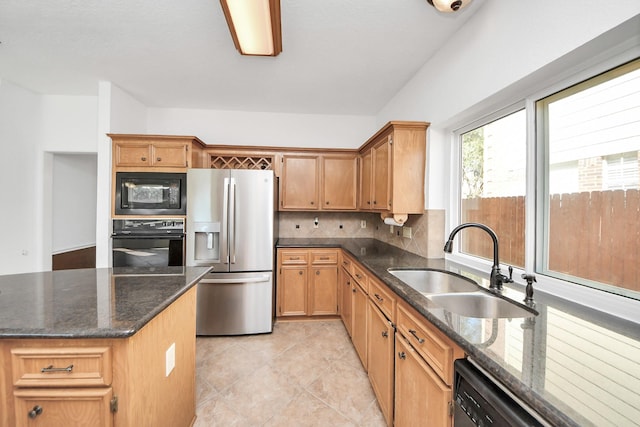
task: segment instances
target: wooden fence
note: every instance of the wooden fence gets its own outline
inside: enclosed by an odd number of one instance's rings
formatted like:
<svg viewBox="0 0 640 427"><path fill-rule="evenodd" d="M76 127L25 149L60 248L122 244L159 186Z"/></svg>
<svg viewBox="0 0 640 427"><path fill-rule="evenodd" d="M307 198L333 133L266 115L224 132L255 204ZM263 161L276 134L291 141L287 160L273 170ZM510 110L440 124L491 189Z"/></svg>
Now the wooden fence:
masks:
<svg viewBox="0 0 640 427"><path fill-rule="evenodd" d="M612 191L557 194L551 196L549 211L551 219L549 233L549 270L579 277L640 292L640 190L616 190ZM462 200L463 222L480 222L492 228L500 239L500 263L522 267L524 263L524 197L505 197L501 198L475 198ZM493 249L491 240L485 232L475 229L462 231L466 235L461 239L463 251L490 259Z"/></svg>

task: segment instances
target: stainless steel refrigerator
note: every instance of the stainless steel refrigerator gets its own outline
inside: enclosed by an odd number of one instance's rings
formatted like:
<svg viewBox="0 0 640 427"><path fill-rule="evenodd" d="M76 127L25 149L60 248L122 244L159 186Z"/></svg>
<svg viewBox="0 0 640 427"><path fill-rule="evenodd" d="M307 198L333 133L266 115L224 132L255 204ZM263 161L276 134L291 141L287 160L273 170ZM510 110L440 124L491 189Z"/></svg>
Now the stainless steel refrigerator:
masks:
<svg viewBox="0 0 640 427"><path fill-rule="evenodd" d="M186 265L191 266L212 266L213 270L197 285L197 296L196 335L233 335L267 333L272 332L274 305L274 246L276 234L274 171L255 170L189 169L187 176L187 186Z"/></svg>

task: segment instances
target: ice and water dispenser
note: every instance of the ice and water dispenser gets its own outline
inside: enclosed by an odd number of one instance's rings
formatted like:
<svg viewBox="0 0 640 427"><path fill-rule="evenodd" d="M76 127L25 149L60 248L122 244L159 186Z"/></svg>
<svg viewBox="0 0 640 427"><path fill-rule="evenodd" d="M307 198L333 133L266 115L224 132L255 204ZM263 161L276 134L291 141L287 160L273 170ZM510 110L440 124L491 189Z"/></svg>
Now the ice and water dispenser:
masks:
<svg viewBox="0 0 640 427"><path fill-rule="evenodd" d="M193 224L194 242L194 260L202 262L220 262L220 240L221 224L218 222L196 222Z"/></svg>

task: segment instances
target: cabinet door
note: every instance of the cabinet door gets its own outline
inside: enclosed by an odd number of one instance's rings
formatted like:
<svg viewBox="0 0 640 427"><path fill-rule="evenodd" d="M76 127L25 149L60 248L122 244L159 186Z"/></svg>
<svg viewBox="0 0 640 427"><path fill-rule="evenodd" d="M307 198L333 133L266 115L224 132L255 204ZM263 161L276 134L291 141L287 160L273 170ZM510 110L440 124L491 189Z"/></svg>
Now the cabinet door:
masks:
<svg viewBox="0 0 640 427"><path fill-rule="evenodd" d="M283 155L283 166L281 182L281 209L317 210L319 205L318 166L319 161L317 156Z"/></svg>
<svg viewBox="0 0 640 427"><path fill-rule="evenodd" d="M334 264L333 266L317 266L311 268L311 275L309 283L309 308L308 315L334 315L338 313L338 299L337 295L338 269Z"/></svg>
<svg viewBox="0 0 640 427"><path fill-rule="evenodd" d="M367 368L367 302L368 298L365 292L356 283L352 283L352 342L366 371Z"/></svg>
<svg viewBox="0 0 640 427"><path fill-rule="evenodd" d="M324 210L355 210L357 206L357 159L355 155L350 157L338 156L324 156L322 159L322 204L321 208Z"/></svg>
<svg viewBox="0 0 640 427"><path fill-rule="evenodd" d="M368 210L372 209L372 150L368 150L365 154L363 154L360 160L360 164L359 207L362 210Z"/></svg>
<svg viewBox="0 0 640 427"><path fill-rule="evenodd" d="M342 300L341 303L341 317L346 329L350 337L352 333L352 279L349 273L348 273L342 267L340 271L341 281L340 279L341 295Z"/></svg>
<svg viewBox="0 0 640 427"><path fill-rule="evenodd" d="M307 312L307 267L283 266L280 270L280 274L278 286L278 316L304 316Z"/></svg>
<svg viewBox="0 0 640 427"><path fill-rule="evenodd" d="M115 143L115 167L141 166L152 166L152 160L151 145L147 143L131 143L129 142L125 144Z"/></svg>
<svg viewBox="0 0 640 427"><path fill-rule="evenodd" d="M38 426L57 427L92 426L101 427L113 426L113 416L110 410L110 402L112 394L112 388L81 388L79 389L19 389L14 392L16 424L17 427L34 427Z"/></svg>
<svg viewBox="0 0 640 427"><path fill-rule="evenodd" d="M368 375L372 386L383 414L388 426L392 426L393 422L393 396L394 374L394 328L391 323L382 313L370 299L368 305L368 333L367 348L368 360Z"/></svg>
<svg viewBox="0 0 640 427"><path fill-rule="evenodd" d="M188 166L187 147L184 143L169 143L165 144L153 144L153 151L152 164L157 167L179 167L183 168Z"/></svg>
<svg viewBox="0 0 640 427"><path fill-rule="evenodd" d="M401 336L396 333L395 358L395 427L420 427L424 426L437 427L452 427L452 418L450 410L452 393L451 388L445 385L433 371Z"/></svg>
<svg viewBox="0 0 640 427"><path fill-rule="evenodd" d="M373 176L373 209L378 210L388 210L391 208L390 203L391 199L390 194L390 182L391 172L390 168L391 160L391 143L390 145L391 136L388 136L380 143L373 147L372 151L373 159L373 168L372 172Z"/></svg>

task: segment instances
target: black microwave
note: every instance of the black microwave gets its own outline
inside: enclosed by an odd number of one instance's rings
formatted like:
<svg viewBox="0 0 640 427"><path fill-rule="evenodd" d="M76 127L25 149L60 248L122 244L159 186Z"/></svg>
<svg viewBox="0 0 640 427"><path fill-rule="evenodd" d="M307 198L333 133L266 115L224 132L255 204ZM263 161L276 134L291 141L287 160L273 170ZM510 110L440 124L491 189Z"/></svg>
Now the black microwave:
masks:
<svg viewBox="0 0 640 427"><path fill-rule="evenodd" d="M115 215L186 215L186 190L186 173L135 172L117 172L115 186Z"/></svg>

